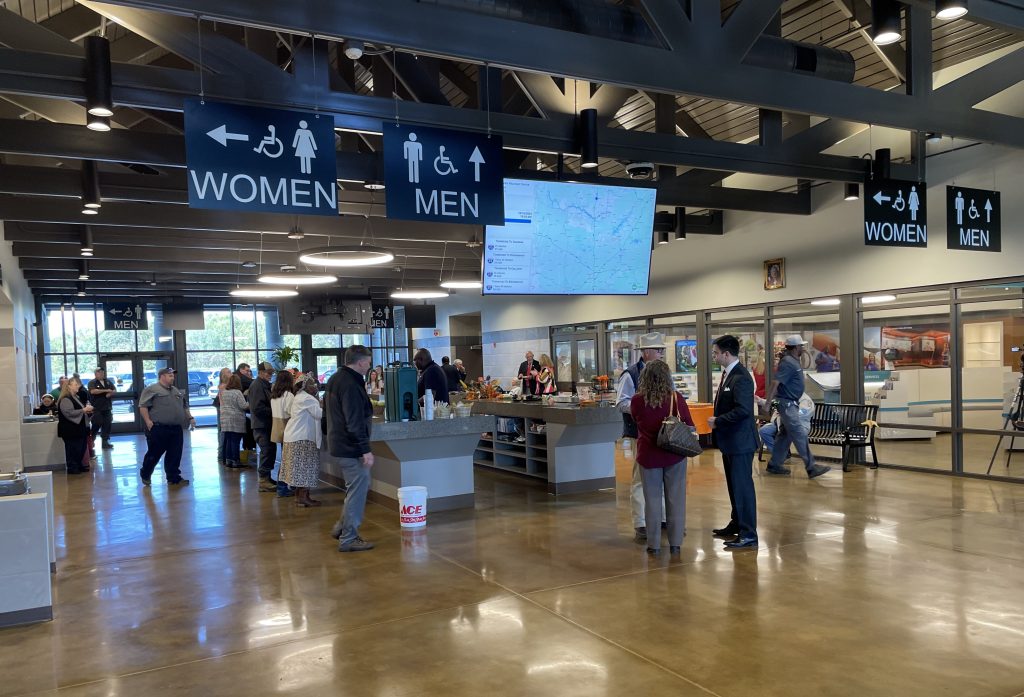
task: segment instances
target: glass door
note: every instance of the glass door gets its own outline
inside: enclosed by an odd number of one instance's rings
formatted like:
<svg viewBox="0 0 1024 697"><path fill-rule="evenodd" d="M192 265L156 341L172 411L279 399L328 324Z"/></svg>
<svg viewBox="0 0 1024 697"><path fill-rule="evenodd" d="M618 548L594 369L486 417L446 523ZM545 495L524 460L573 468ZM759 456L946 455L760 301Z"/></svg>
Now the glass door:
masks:
<svg viewBox="0 0 1024 697"><path fill-rule="evenodd" d="M575 385L590 385L598 374L599 359L598 354L598 339L596 334L576 334L570 337L566 336L555 336L553 341L555 353L553 359L556 371L556 380L560 391L574 391Z"/></svg>
<svg viewBox="0 0 1024 697"><path fill-rule="evenodd" d="M338 369L344 365L344 349L314 349L314 356L316 374L321 385L325 385L332 375L336 373Z"/></svg>
<svg viewBox="0 0 1024 697"><path fill-rule="evenodd" d="M114 382L117 391L112 399L113 415L112 433L135 433L143 431L143 423L138 408L138 400L144 388L157 380L157 374L160 369L170 366L171 360L171 353L127 353L123 354L100 354L99 365L104 368L109 379Z"/></svg>

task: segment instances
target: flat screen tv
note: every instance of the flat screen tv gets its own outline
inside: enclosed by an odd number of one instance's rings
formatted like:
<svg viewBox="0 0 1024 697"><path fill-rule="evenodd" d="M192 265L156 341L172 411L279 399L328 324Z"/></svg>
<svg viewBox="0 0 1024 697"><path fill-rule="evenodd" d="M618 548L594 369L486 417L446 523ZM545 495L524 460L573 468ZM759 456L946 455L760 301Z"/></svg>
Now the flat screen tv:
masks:
<svg viewBox="0 0 1024 697"><path fill-rule="evenodd" d="M656 190L649 188L511 179L504 179L505 224L486 226L482 271L483 295L644 295L648 294Z"/></svg>
<svg viewBox="0 0 1024 697"><path fill-rule="evenodd" d="M405 313L405 326L408 328L436 328L436 305L404 305Z"/></svg>

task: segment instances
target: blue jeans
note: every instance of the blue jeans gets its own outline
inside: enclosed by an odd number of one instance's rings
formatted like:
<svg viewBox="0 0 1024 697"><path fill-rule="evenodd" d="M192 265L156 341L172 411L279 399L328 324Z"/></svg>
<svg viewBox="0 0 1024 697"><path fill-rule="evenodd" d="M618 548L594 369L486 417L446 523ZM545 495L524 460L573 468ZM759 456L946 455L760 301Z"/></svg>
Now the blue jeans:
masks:
<svg viewBox="0 0 1024 697"><path fill-rule="evenodd" d="M343 474L347 487L347 492L339 522L341 526L341 535L339 539L339 545L351 544L358 536L358 531L363 519L366 500L370 482L370 468L363 465L361 459L355 458L337 458L342 467Z"/></svg>
<svg viewBox="0 0 1024 697"><path fill-rule="evenodd" d="M781 426L772 451L772 456L768 466L772 468L780 467L788 454L791 442L795 447L799 456L804 462L807 471L811 471L815 466L815 460L809 449L808 442L808 426L800 418L798 404L794 402L780 403L779 419Z"/></svg>
<svg viewBox="0 0 1024 697"><path fill-rule="evenodd" d="M778 430L777 424L773 421L772 421L759 428L759 434L764 445L765 450L770 453L773 451L773 446Z"/></svg>

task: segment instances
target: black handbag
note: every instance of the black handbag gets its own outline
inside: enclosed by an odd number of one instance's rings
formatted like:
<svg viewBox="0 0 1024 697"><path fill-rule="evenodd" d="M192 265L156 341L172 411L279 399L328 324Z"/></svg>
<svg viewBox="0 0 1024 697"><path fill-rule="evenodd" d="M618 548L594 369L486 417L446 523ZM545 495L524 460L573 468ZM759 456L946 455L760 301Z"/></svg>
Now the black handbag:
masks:
<svg viewBox="0 0 1024 697"><path fill-rule="evenodd" d="M677 394L673 391L670 400L670 411L663 421L658 433L656 445L663 450L686 457L696 457L703 452L695 428L681 421L676 410Z"/></svg>

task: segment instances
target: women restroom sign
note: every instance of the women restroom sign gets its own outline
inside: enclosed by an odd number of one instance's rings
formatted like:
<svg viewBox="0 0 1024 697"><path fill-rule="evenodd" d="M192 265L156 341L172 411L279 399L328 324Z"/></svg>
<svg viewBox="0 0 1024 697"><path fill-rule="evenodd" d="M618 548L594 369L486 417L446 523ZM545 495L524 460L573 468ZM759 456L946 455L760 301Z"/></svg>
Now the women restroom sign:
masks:
<svg viewBox="0 0 1024 697"><path fill-rule="evenodd" d="M865 183L864 217L865 245L874 246L927 247L927 231L926 183L922 182L898 180L875 180Z"/></svg>
<svg viewBox="0 0 1024 697"><path fill-rule="evenodd" d="M189 206L194 208L299 214L338 215L338 196L333 118L327 115L236 105L191 99L185 102L185 137Z"/></svg>

